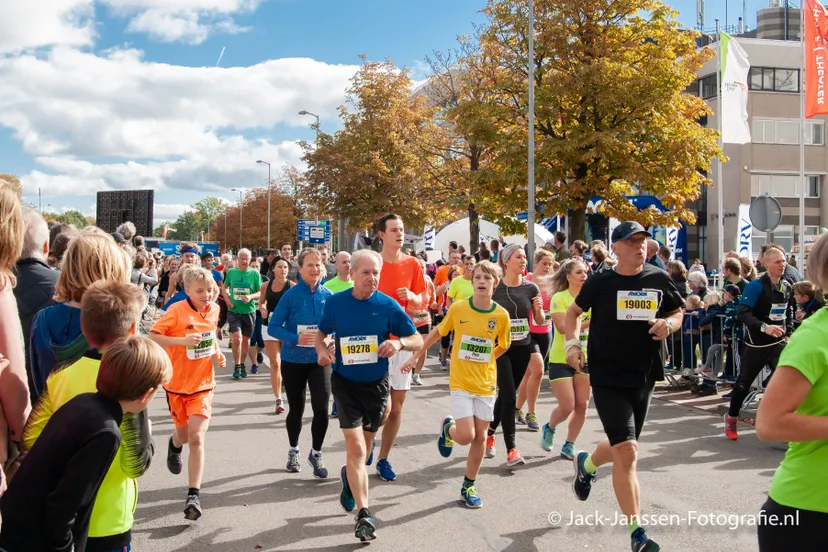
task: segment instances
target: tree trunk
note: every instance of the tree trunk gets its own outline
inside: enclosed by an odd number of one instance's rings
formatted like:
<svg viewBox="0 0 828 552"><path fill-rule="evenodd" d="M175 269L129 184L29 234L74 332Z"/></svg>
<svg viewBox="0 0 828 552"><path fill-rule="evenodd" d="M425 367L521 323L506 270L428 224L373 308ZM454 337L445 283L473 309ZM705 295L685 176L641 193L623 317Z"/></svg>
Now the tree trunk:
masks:
<svg viewBox="0 0 828 552"><path fill-rule="evenodd" d="M568 236L570 245L574 240L584 240L585 236L586 205L572 210L570 215L569 236Z"/></svg>
<svg viewBox="0 0 828 552"><path fill-rule="evenodd" d="M478 252L480 241L480 236L479 215L475 208L474 203L469 203L468 208L470 238L468 254L473 255Z"/></svg>

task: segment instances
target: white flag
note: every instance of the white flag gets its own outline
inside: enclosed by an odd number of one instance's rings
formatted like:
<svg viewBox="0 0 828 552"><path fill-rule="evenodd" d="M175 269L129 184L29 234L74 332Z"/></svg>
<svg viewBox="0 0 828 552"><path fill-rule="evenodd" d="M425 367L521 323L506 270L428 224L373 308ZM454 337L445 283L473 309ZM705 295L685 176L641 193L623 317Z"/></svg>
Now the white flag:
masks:
<svg viewBox="0 0 828 552"><path fill-rule="evenodd" d="M722 138L722 143L742 144L751 142L750 130L748 122L747 106L748 88L748 76L750 67L746 52L736 40L722 32L720 36L721 44L722 85L720 107Z"/></svg>
<svg viewBox="0 0 828 552"><path fill-rule="evenodd" d="M738 233L736 241L737 250L740 256L751 258L753 254L752 245L752 224L750 220L750 204L740 204L739 209L739 221Z"/></svg>

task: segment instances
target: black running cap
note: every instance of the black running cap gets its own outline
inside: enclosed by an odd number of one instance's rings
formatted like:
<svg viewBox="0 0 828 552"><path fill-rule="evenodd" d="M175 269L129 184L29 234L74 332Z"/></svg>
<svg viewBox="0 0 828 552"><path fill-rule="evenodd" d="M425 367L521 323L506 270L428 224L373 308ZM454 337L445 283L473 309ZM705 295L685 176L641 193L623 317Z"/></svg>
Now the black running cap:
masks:
<svg viewBox="0 0 828 552"><path fill-rule="evenodd" d="M611 239L613 242L624 241L636 234L643 233L648 237L652 237L652 235L639 223L632 221L627 221L619 224L614 230L612 234Z"/></svg>

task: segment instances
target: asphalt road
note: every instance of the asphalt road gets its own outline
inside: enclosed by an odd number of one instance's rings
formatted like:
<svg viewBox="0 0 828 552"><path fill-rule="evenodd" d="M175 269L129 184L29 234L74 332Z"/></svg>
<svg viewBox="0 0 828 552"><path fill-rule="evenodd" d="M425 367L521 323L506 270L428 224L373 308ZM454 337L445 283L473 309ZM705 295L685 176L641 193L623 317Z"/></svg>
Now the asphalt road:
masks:
<svg viewBox="0 0 828 552"><path fill-rule="evenodd" d="M285 472L288 447L284 415L276 416L266 366L259 375L234 382L226 369L219 374L211 426L208 433L205 475L201 496L205 516L195 523L184 520L183 509L187 486L186 472L174 477L165 467L166 443L172 428L163 395L156 398L150 410L158 452L149 471L139 482L140 489L132 549L143 552L238 552L260 550L351 550L368 546L373 550L582 550L629 551L628 529L614 524L618 507L612 491L611 467L603 467L588 502L579 502L572 493L573 464L558 456L560 442L551 454L539 447L539 434L518 425L517 444L528 464L511 470L505 466L504 442L498 432L498 458L485 460L476 485L484 504L481 510L467 510L458 500L465 467L466 449L459 446L448 460L437 453L436 438L441 418L451 412L447 375L436 368L422 372L426 386L413 388L406 401L402 429L389 459L398 475L397 482L382 482L369 467L372 511L377 523L378 539L365 546L353 537L353 516L342 511L338 503L338 469L344 462L344 443L336 420L331 420L323 455L332 476L326 480L315 480L305 458L310 448L310 403L307 407L301 443L303 467L299 475ZM729 442L721 432L721 418L704 411L655 399L640 442L639 474L643 514L653 516L648 532L667 551L754 551L758 549L751 517L762 505L773 473L784 453L784 446L759 442L749 426L741 426L739 442ZM595 410L591 408L577 447L590 450L603 436ZM555 402L547 383L543 386L538 415L546 420Z"/></svg>

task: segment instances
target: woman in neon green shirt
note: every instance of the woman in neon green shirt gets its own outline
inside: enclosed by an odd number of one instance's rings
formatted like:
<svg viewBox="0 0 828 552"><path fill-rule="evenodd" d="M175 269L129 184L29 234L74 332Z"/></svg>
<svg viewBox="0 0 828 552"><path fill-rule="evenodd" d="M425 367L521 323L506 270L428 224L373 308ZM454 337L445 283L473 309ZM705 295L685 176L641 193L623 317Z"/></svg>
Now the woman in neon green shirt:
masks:
<svg viewBox="0 0 828 552"><path fill-rule="evenodd" d="M761 440L791 443L786 454L775 474L758 525L759 552L777 552L793 550L828 551L828 426L828 311L824 307L806 320L793 334L789 343L782 351L777 368L760 403L756 423L757 434ZM822 234L811 251L808 261L808 276L817 287L828 290L828 234Z"/></svg>
<svg viewBox="0 0 828 552"><path fill-rule="evenodd" d="M463 263L464 273L462 277L457 277L452 280L447 294L446 309L450 307L452 303L467 299L472 296L474 292L471 277L471 273L475 265L474 257L470 256L463 256Z"/></svg>

